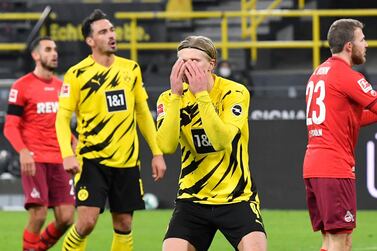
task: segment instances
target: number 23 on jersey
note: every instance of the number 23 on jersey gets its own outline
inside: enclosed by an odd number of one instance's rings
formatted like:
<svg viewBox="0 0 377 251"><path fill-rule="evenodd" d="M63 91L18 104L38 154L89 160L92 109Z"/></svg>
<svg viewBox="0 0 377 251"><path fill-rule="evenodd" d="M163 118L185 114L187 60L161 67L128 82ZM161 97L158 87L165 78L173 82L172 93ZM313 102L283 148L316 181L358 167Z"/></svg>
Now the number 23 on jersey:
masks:
<svg viewBox="0 0 377 251"><path fill-rule="evenodd" d="M316 84L312 81L309 82L306 89L306 97L307 101L306 114L306 125L308 126L313 124L317 124L317 125L322 123L325 121L326 113L326 107L324 101L326 93L325 88L325 83L323 80L319 80Z"/></svg>

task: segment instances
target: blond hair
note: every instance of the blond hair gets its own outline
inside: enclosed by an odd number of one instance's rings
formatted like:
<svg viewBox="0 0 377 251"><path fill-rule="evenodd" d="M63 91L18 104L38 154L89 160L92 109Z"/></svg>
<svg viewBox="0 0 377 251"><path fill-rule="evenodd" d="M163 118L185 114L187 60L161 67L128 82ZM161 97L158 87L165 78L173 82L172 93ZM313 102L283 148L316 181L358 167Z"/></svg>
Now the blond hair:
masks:
<svg viewBox="0 0 377 251"><path fill-rule="evenodd" d="M208 55L210 59L212 59L216 61L217 57L217 51L215 46L211 39L207 37L203 36L188 36L182 41L180 43L177 49L177 51L179 51L186 48L191 48L200 50L204 52Z"/></svg>

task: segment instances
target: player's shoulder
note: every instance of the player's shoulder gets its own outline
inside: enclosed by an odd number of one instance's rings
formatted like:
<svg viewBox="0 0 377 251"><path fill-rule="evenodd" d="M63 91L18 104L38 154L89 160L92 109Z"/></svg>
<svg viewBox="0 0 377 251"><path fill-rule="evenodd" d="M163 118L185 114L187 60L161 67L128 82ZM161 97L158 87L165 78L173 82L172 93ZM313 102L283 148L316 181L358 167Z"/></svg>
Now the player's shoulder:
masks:
<svg viewBox="0 0 377 251"><path fill-rule="evenodd" d="M23 88L21 87L29 85L34 79L35 81L35 77L33 73L29 73L25 75L24 75L17 79L15 81L12 85L12 88L18 87L16 88Z"/></svg>
<svg viewBox="0 0 377 251"><path fill-rule="evenodd" d="M76 64L72 66L67 70L66 74L73 74L78 71L82 71L83 69L87 69L89 67L94 65L95 63L95 62L90 55L89 56L85 58Z"/></svg>
<svg viewBox="0 0 377 251"><path fill-rule="evenodd" d="M118 56L115 56L115 61L116 59L117 64L127 67L129 67L133 70L140 67L138 63L136 61L122 57Z"/></svg>
<svg viewBox="0 0 377 251"><path fill-rule="evenodd" d="M230 92L236 92L241 93L247 95L249 95L249 92L245 85L239 83L228 79L217 76L216 75L215 81L219 81L219 87L222 91L223 92L227 93Z"/></svg>
<svg viewBox="0 0 377 251"><path fill-rule="evenodd" d="M59 78L59 77L54 75L53 78L53 80L54 82L60 84L64 82Z"/></svg>
<svg viewBox="0 0 377 251"><path fill-rule="evenodd" d="M172 94L171 90L169 89L170 90L166 90L161 93L159 97L159 101L162 102L163 102L169 99L169 98Z"/></svg>

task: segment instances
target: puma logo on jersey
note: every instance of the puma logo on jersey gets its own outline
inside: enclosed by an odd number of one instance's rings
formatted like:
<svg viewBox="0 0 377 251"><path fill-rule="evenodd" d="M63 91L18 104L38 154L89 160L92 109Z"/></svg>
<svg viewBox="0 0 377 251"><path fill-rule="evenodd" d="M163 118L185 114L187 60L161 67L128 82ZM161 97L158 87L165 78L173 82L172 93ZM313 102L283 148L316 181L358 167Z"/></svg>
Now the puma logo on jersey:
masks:
<svg viewBox="0 0 377 251"><path fill-rule="evenodd" d="M58 102L39 102L41 103L37 103L37 114L53 113L57 113L58 107Z"/></svg>

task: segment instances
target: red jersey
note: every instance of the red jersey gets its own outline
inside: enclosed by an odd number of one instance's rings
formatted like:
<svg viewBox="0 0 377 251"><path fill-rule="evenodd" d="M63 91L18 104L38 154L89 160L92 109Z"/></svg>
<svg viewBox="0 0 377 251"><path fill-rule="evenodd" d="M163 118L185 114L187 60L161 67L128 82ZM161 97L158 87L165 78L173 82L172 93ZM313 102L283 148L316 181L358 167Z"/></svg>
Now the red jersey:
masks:
<svg viewBox="0 0 377 251"><path fill-rule="evenodd" d="M36 162L51 163L62 163L62 160L55 129L55 123L58 106L58 96L63 82L54 76L51 80L44 80L39 78L31 72L16 81L13 85L10 90L8 102L8 110L4 130L5 135L17 152L26 147L34 154L33 157Z"/></svg>
<svg viewBox="0 0 377 251"><path fill-rule="evenodd" d="M306 90L306 122L308 130L308 143L303 166L303 174L304 178L320 177L335 178L355 178L355 161L354 152L360 127L363 110L371 108L376 109L374 106L377 100L377 94L362 74L352 69L348 63L338 57L331 57L317 68L309 79Z"/></svg>

